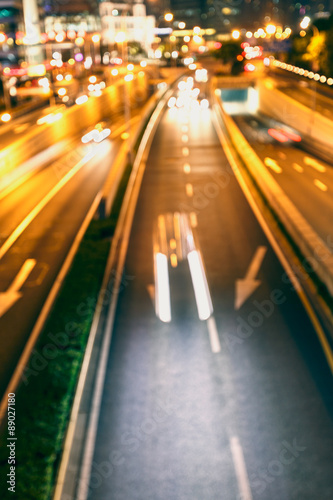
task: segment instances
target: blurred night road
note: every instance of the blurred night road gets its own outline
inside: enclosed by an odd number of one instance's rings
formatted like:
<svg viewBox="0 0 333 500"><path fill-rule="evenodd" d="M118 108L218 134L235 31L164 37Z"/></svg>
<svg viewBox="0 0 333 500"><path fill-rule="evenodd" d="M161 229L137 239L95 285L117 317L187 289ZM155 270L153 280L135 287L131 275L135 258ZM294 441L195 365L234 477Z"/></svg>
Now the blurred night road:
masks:
<svg viewBox="0 0 333 500"><path fill-rule="evenodd" d="M273 126L269 119L263 120L260 116L244 115L242 116L234 116L234 120L254 150L290 199L326 244L330 243L332 227L333 199L333 171L331 165L321 158L310 153L303 148L301 143L289 141L282 143L270 136L268 132Z"/></svg>
<svg viewBox="0 0 333 500"><path fill-rule="evenodd" d="M331 500L333 496L331 464L333 440L331 420L333 407L331 375L316 333L296 293L252 211L229 165L214 128L211 109L191 110L173 108L166 111L157 130L148 160L133 225L115 321L92 468L89 500L140 500L192 499L257 500ZM153 305L156 293L157 317ZM193 286L190 270L195 270ZM168 275L171 299L169 309Z"/></svg>
<svg viewBox="0 0 333 500"><path fill-rule="evenodd" d="M24 292L21 298L0 318L1 330L8 333L3 337L0 353L0 389L3 394L42 307L86 215L93 201L104 182L111 164L120 144L104 142L94 149L84 148L82 144L73 141L63 152L63 156L56 161L49 162L31 177L1 200L0 231L1 238L0 251L3 255L0 267L3 292L8 289L28 258L36 261L35 265L24 284ZM25 229L5 252L6 245L21 225L33 211L38 206L69 172L73 173L72 177L60 188L40 212L32 219L30 224L22 225ZM79 163L81 168L74 170Z"/></svg>

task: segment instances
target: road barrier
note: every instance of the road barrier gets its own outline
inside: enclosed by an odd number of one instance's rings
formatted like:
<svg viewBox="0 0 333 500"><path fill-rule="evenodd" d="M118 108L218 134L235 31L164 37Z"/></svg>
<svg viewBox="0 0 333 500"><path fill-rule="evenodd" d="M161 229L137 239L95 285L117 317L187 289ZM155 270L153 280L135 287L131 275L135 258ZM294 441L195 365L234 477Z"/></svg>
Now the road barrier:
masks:
<svg viewBox="0 0 333 500"><path fill-rule="evenodd" d="M319 144L321 148L332 150L333 125L333 121L319 113L315 111L315 106L313 109L304 105L287 95L282 91L275 87L273 81L267 79L263 80L258 79L256 86L259 94L259 111L280 121L294 128L298 131L310 142L314 142Z"/></svg>
<svg viewBox="0 0 333 500"><path fill-rule="evenodd" d="M330 250L290 200L269 172L261 160L251 147L240 131L231 117L225 113L222 103L219 97L215 96L215 102L224 123L228 132L234 147L258 186L262 194L292 240L306 260L307 265L311 267L321 281L326 287L331 297L333 297L333 256Z"/></svg>

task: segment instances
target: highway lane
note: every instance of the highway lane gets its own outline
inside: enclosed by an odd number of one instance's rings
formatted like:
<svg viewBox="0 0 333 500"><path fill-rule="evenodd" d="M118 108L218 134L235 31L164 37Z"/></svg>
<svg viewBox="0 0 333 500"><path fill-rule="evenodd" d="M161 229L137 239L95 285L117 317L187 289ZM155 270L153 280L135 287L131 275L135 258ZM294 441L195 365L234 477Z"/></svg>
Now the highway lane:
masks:
<svg viewBox="0 0 333 500"><path fill-rule="evenodd" d="M0 147L3 148L11 144L13 141L22 137L27 133L32 126L36 125L37 121L42 118L53 113L61 112L61 110L65 108L65 105L61 104L53 106L49 106L46 101L44 108L36 110L22 116L14 119L7 124L0 127Z"/></svg>
<svg viewBox="0 0 333 500"><path fill-rule="evenodd" d="M333 406L331 377L315 332L268 241L252 212L231 170L214 129L210 110L186 112L174 108L166 111L156 133L148 160L133 225L118 304L106 376L89 488L89 499L138 500L197 499L296 500L331 499L333 494L331 479L331 453L333 442L332 414Z"/></svg>
<svg viewBox="0 0 333 500"><path fill-rule="evenodd" d="M82 166L31 221L0 260L0 292L8 291L26 262L32 259L36 263L19 288L23 295L0 318L0 336L1 340L0 359L0 390L3 394L40 311L79 229L96 195L101 188L121 144L121 138L112 142L107 139L94 147L90 156L83 160L77 159L76 164L80 162ZM28 214L29 207L35 204L51 186L62 178L68 170L62 171L59 180L59 170L51 166L39 173L8 196L10 207L17 200L23 205L15 210L19 215L12 218L6 227L5 220L1 218L1 227L7 237L14 223L22 222L22 217ZM23 203L24 198L32 195L32 204ZM1 253L6 244L2 240ZM6 206L6 197L2 202Z"/></svg>
<svg viewBox="0 0 333 500"><path fill-rule="evenodd" d="M296 143L292 141L280 142L269 135L268 130L274 128L274 124L270 125L267 120L262 120L259 116L247 115L233 117L245 137L271 173L289 197L327 245L331 244L332 232L333 202L333 169L332 165L314 156L302 148L302 143ZM275 125L275 129L279 130L279 127Z"/></svg>

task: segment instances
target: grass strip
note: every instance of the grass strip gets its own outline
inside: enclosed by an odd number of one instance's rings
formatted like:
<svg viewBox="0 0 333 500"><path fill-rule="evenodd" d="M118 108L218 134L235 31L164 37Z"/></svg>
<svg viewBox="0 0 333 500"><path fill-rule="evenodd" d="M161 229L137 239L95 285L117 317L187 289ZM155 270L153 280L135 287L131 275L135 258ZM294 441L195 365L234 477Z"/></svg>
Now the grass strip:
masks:
<svg viewBox="0 0 333 500"><path fill-rule="evenodd" d="M35 347L21 384L16 393L16 489L14 494L8 490L9 470L7 440L7 427L1 430L0 441L0 488L2 500L16 498L22 500L47 500L51 498L53 491L65 436L80 370L109 251L127 184L131 171L131 165L127 165L119 186L110 217L105 220L94 220L90 223L48 319Z"/></svg>

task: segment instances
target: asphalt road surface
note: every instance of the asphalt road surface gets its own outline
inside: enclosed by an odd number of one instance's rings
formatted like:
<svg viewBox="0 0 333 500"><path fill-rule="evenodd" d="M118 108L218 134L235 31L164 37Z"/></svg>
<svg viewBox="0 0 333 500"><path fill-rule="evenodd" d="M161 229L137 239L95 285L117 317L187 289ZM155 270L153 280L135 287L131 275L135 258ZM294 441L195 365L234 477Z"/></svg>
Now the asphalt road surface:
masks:
<svg viewBox="0 0 333 500"><path fill-rule="evenodd" d="M233 117L242 132L250 144L279 184L298 209L327 245L331 248L332 242L333 196L333 166L304 150L301 143L289 141L282 143L272 137L267 131L273 128L278 128L257 116L249 115Z"/></svg>
<svg viewBox="0 0 333 500"><path fill-rule="evenodd" d="M96 195L103 185L105 179L120 146L120 139L113 141L107 139L98 145L93 146L71 143L70 148L64 149L62 158L48 164L1 200L0 229L0 291L8 295L1 296L0 313L0 390L3 394L41 309L79 229ZM7 300L12 300L11 292L19 294L8 309L3 309ZM42 208L34 213L37 206ZM67 175L67 183L62 183ZM50 193L54 194L49 200Z"/></svg>
<svg viewBox="0 0 333 500"><path fill-rule="evenodd" d="M329 500L333 499L332 468L333 429L331 420L333 407L331 374L311 323L232 173L213 126L210 109L189 111L174 108L166 111L159 126L151 148L133 225L119 299L107 372L90 481L89 500L138 500L236 500Z"/></svg>

